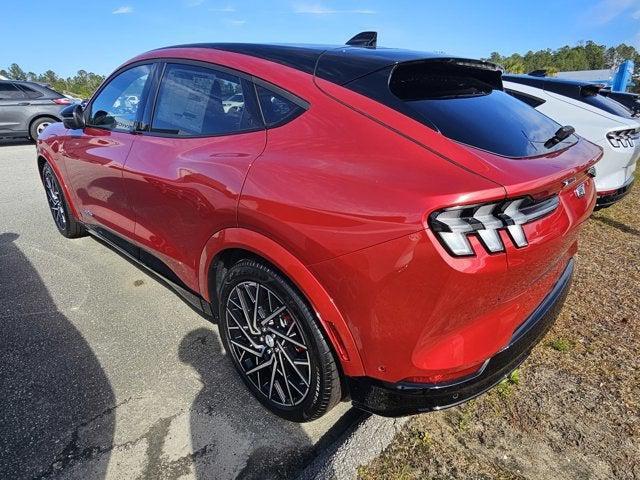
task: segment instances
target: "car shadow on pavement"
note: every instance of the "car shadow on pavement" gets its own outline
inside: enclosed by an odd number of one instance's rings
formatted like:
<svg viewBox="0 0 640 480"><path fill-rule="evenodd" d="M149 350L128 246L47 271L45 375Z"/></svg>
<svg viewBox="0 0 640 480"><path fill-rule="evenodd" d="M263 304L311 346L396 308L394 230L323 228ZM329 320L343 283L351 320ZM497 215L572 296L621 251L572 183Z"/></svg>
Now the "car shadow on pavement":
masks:
<svg viewBox="0 0 640 480"><path fill-rule="evenodd" d="M35 146L34 142L27 138L8 138L0 137L0 147L7 146L33 145Z"/></svg>
<svg viewBox="0 0 640 480"><path fill-rule="evenodd" d="M108 379L92 349L72 323L60 312L38 273L15 243L19 236L14 233L0 233L0 320L2 328L0 339L0 478L44 478L55 477L79 460L100 455L100 460L94 463L91 479L105 478L115 427L115 395ZM84 443L89 431L91 436L90 445Z"/></svg>
<svg viewBox="0 0 640 480"><path fill-rule="evenodd" d="M190 426L191 448L194 453L194 473L197 480L234 478L243 479L291 479L317 451L302 425L283 420L267 411L246 389L231 363L224 355L218 336L210 329L202 327L192 331L183 338L179 348L179 359L192 367L199 373L202 388L194 400L190 412Z"/></svg>

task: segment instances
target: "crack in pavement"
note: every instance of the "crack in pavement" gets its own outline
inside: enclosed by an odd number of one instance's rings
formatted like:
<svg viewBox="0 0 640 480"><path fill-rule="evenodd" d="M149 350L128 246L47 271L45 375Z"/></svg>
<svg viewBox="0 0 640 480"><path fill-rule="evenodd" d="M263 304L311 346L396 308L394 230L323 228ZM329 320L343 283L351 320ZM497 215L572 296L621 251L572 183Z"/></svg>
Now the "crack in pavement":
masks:
<svg viewBox="0 0 640 480"><path fill-rule="evenodd" d="M71 465L84 460L88 460L101 453L107 452L120 445L112 445L107 448L102 448L98 446L88 447L81 448L79 444L80 438L80 430L87 427L94 422L111 414L118 408L140 397L129 397L123 401L106 409L88 420L78 425L74 428L70 439L60 453L56 456L54 460L44 472L34 478L34 480L39 480L47 478L60 473Z"/></svg>

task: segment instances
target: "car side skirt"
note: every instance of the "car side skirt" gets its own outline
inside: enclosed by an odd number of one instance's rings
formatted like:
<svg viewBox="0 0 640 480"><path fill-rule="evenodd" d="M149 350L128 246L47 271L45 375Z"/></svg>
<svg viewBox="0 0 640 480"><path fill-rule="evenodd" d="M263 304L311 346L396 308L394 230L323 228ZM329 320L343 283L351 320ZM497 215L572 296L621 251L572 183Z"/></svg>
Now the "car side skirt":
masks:
<svg viewBox="0 0 640 480"><path fill-rule="evenodd" d="M118 252L125 257L141 267L152 276L155 277L165 284L175 292L200 314L211 320L215 320L216 316L212 312L211 305L197 293L188 288L166 264L152 254L104 228L99 226L85 224L87 231L93 236Z"/></svg>

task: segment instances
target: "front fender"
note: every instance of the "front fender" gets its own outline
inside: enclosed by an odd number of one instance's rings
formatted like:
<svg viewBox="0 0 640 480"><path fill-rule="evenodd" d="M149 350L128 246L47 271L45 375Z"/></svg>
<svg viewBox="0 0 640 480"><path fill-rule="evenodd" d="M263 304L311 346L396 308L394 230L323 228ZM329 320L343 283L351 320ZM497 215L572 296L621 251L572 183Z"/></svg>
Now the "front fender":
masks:
<svg viewBox="0 0 640 480"><path fill-rule="evenodd" d="M74 203L74 198L71 194L69 187L61 170L63 167L60 162L56 160L58 149L62 148L62 137L55 138L49 138L46 142L38 140L37 156L43 158L52 168L62 189L69 208L72 214L77 219L81 218L80 217Z"/></svg>
<svg viewBox="0 0 640 480"><path fill-rule="evenodd" d="M208 287L212 264L217 255L228 249L239 248L247 250L266 259L279 269L296 285L309 301L316 313L322 328L326 336L332 344L335 352L339 355L344 373L349 376L355 376L364 375L364 368L357 347L349 329L342 315L327 292L310 271L295 257L282 246L265 236L254 231L242 228L228 228L218 232L211 237L202 252L199 264L199 277L200 295L211 303L211 297Z"/></svg>

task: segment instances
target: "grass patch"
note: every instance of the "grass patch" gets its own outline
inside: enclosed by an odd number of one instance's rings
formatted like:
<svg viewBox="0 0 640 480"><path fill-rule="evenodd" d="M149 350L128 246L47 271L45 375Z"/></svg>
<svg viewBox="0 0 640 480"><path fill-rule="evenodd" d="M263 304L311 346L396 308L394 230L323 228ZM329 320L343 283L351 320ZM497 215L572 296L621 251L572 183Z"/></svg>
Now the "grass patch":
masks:
<svg viewBox="0 0 640 480"><path fill-rule="evenodd" d="M562 338L557 338L547 343L547 345L553 349L559 352L565 353L573 349L575 345L573 341Z"/></svg>
<svg viewBox="0 0 640 480"><path fill-rule="evenodd" d="M509 397L513 392L515 386L519 385L520 381L520 371L521 370L517 369L512 372L505 378L496 386L496 390L499 395L503 397Z"/></svg>

